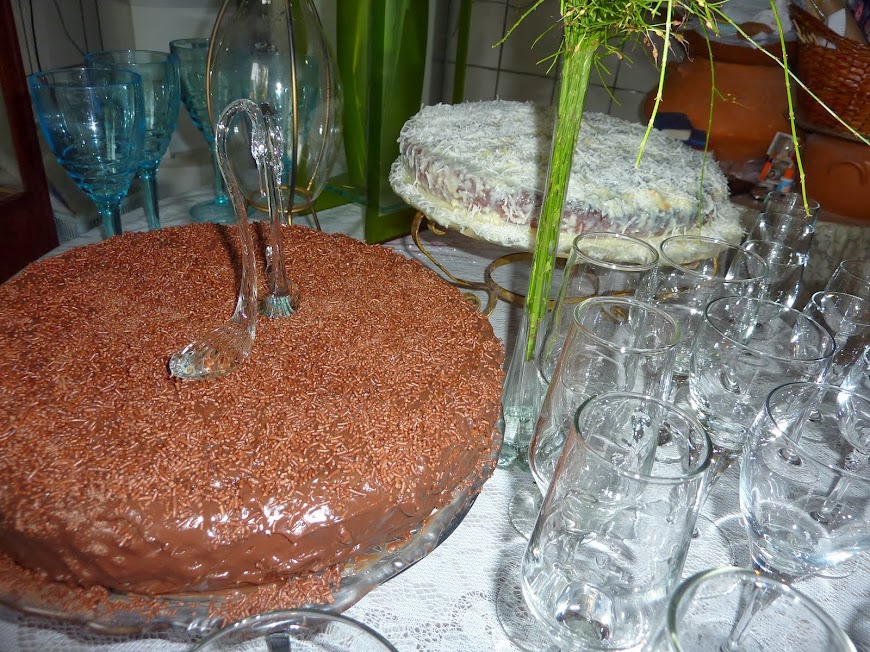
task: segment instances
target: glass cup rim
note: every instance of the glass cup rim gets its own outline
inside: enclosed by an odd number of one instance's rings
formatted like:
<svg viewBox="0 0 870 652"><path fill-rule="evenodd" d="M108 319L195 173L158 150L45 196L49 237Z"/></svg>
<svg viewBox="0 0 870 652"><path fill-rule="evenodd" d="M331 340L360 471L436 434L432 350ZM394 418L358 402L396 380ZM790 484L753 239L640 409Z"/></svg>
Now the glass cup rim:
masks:
<svg viewBox="0 0 870 652"><path fill-rule="evenodd" d="M841 270L850 276L866 284L870 284L870 260L855 258L845 259L839 263L835 272ZM857 265L868 274L863 274L854 270Z"/></svg>
<svg viewBox="0 0 870 652"><path fill-rule="evenodd" d="M91 62L103 64L130 65L140 66L157 64L162 65L176 58L173 53L161 51L145 49L108 49L106 50L98 50L86 53L84 57L86 62ZM132 59L126 59L114 58L121 55L131 55ZM150 58L150 60L137 60L140 56L143 58Z"/></svg>
<svg viewBox="0 0 870 652"><path fill-rule="evenodd" d="M768 266L773 265L788 267L793 267L804 266L804 255L795 249L783 243L770 240L764 240L755 239L744 241L740 246L750 253L758 253L751 250L751 246L756 244L765 245L774 250L782 250L786 255L789 261L772 263L766 259ZM746 245L750 245L749 249Z"/></svg>
<svg viewBox="0 0 870 652"><path fill-rule="evenodd" d="M679 641L677 632L678 610L684 598L691 595L697 588L708 580L723 577L733 577L737 579L749 581L757 585L759 581L777 588L781 595L797 599L825 625L848 650L856 650L853 643L829 613L810 597L795 588L761 572L745 568L725 566L700 571L683 580L674 591L668 602L665 631L670 647L677 651L682 652L683 648Z"/></svg>
<svg viewBox="0 0 870 652"><path fill-rule="evenodd" d="M648 271L656 268L659 260L659 253L656 248L649 243L631 235L616 232L598 231L590 231L578 235L572 242L572 254L580 258L585 262L593 263L598 266L613 270L633 272L640 271ZM652 259L649 263L617 262L611 261L596 257L580 249L580 243L586 240L601 239L606 238L621 240L642 248L651 254Z"/></svg>
<svg viewBox="0 0 870 652"><path fill-rule="evenodd" d="M179 49L192 50L199 49L200 45L201 44L208 47L210 41L210 37L190 37L186 38L175 39L169 42L170 48L174 47Z"/></svg>
<svg viewBox="0 0 870 652"><path fill-rule="evenodd" d="M27 76L30 87L79 89L102 88L116 86L120 87L132 85L142 85L141 75L132 70L118 69L96 69L85 66L78 65L33 72ZM95 72L116 78L105 83L69 83L77 80L84 81ZM67 81L61 81L64 77Z"/></svg>
<svg viewBox="0 0 870 652"><path fill-rule="evenodd" d="M819 361L832 357L836 349L836 345L833 338L824 326L801 311L767 299L735 295L731 295L711 300L704 310L704 322L716 331L720 336L742 348L762 355L774 360L793 362L808 362ZM810 357L785 357L774 355L768 352L757 349L742 342L723 332L710 318L711 308L734 300L747 301L774 306L781 312L786 312L794 314L801 320L808 320L823 334L823 338L829 345L830 351L825 355Z"/></svg>
<svg viewBox="0 0 870 652"><path fill-rule="evenodd" d="M757 254L744 249L741 244L735 244L723 239L706 236L689 234L681 234L668 237L659 244L660 257L669 265L692 277L708 280L718 280L722 282L737 285L746 285L765 280L769 275L769 268L764 258ZM668 244L680 239L684 239L711 244L720 245L725 249L733 251L739 251L753 258L762 263L763 274L758 276L730 279L723 276L713 276L696 271L677 261L667 254L665 249Z"/></svg>
<svg viewBox="0 0 870 652"><path fill-rule="evenodd" d="M816 300L817 297L832 296L836 298L843 297L848 297L848 300L862 304L866 309L866 313L868 317L867 321L858 321L850 319L850 323L865 326L870 326L870 300L864 298L847 292L824 290L824 289L816 292L811 295L808 305L811 303L818 307L820 305Z"/></svg>
<svg viewBox="0 0 870 652"><path fill-rule="evenodd" d="M870 397L837 385L826 383L816 383L809 381L794 381L777 386L768 393L764 403L764 415L778 434L787 440L790 445L797 449L816 465L829 469L840 475L855 479L863 484L870 483L870 477L851 471L847 468L819 460L801 444L800 438L795 439L779 425L779 421L772 415L771 406L773 402L780 393L790 388L799 386L818 389L817 391L831 392L839 396L845 394L870 405Z"/></svg>
<svg viewBox="0 0 870 652"><path fill-rule="evenodd" d="M314 617L324 620L344 624L358 629L374 639L390 652L397 652L396 648L379 633L367 625L345 615L316 609L304 608L269 611L253 615L231 623L212 633L200 641L192 648L191 652L197 652L233 633L256 625L267 626L306 617Z"/></svg>
<svg viewBox="0 0 870 652"><path fill-rule="evenodd" d="M806 209L807 207L811 211L819 211L821 207L820 203L812 197L807 196L804 204L804 198L801 193L776 190L771 190L765 195L764 204L773 199L783 199L787 197L794 196L799 198L799 202L794 206Z"/></svg>
<svg viewBox="0 0 870 652"><path fill-rule="evenodd" d="M675 349L682 340L682 333L678 322L669 314L657 306L629 297L601 296L594 296L580 302L572 311L573 325L582 331L584 335L596 343L609 347L614 347L613 342L602 337L579 321L580 315L591 307L603 304L631 305L662 319L673 327L673 337L671 341L656 347L647 348L637 347L621 347L623 351L627 352L650 355L655 354L663 354Z"/></svg>
<svg viewBox="0 0 870 652"><path fill-rule="evenodd" d="M814 235L817 229L815 225L804 217L794 215L794 214L786 212L773 210L775 211L764 211L759 213L756 219L756 222L766 216L775 216L777 221L793 222L801 225L803 236Z"/></svg>
<svg viewBox="0 0 870 652"><path fill-rule="evenodd" d="M619 476L653 485L673 486L683 484L688 484L703 476L712 464L713 444L707 431L696 418L685 410L665 399L661 399L645 394L630 392L615 391L596 394L583 401L574 412L572 420L573 431L569 431L569 436L576 436L582 444L595 459L609 467ZM690 424L702 435L702 439L705 443L706 453L703 460L697 467L678 476L656 476L629 471L616 466L588 444L579 427L579 421L583 410L591 404L617 397L656 404L667 412L676 414L682 419ZM556 473L550 483L554 483Z"/></svg>

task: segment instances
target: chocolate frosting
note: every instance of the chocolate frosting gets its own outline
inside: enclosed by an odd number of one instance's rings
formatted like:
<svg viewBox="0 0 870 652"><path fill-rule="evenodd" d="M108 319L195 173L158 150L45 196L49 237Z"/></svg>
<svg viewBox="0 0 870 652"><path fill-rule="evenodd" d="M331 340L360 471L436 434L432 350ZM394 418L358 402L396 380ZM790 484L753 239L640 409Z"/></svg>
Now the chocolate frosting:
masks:
<svg viewBox="0 0 870 652"><path fill-rule="evenodd" d="M252 356L225 378L195 382L171 379L165 366L170 355L232 314L237 281L238 241L235 227L195 225L124 235L33 264L0 289L0 548L23 566L81 587L100 586L150 595L209 591L267 583L301 573L326 569L409 534L479 470L493 448L493 429L500 410L503 351L487 320L448 285L424 267L385 248L300 227L284 228L288 273L301 289L300 310L289 319L260 319ZM253 231L260 252L267 239L260 224Z"/></svg>

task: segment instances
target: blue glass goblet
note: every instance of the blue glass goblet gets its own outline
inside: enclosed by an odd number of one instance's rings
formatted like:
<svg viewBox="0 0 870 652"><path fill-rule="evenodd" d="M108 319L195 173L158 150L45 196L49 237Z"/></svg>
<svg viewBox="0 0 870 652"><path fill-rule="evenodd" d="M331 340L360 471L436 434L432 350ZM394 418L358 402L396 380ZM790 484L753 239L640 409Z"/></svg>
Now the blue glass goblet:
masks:
<svg viewBox="0 0 870 652"><path fill-rule="evenodd" d="M141 163L144 146L144 104L140 75L129 71L97 70L82 66L34 73L27 78L37 118L47 142L58 161L71 177L93 200L102 218L103 236L108 237L121 233L120 206Z"/></svg>
<svg viewBox="0 0 870 652"><path fill-rule="evenodd" d="M167 149L176 127L180 106L179 68L177 58L171 53L143 50L110 50L85 54L85 63L91 67L129 70L141 75L145 110L145 145L139 171L139 175L144 195L143 203L149 229L160 229L156 175L159 164Z"/></svg>
<svg viewBox="0 0 870 652"><path fill-rule="evenodd" d="M236 218L234 209L228 198L215 153L215 136L208 112L206 88L206 78L207 58L210 40L206 38L190 38L170 41L170 50L179 60L181 97L193 123L203 136L210 149L213 168L215 196L214 200L197 203L189 210L193 221L202 222L234 223Z"/></svg>

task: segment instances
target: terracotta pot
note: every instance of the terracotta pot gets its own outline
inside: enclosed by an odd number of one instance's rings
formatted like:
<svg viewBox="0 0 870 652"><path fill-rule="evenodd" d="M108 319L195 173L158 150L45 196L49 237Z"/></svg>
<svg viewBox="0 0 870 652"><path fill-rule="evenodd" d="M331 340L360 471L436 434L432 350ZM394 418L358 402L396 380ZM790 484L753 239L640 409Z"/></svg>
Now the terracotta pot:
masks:
<svg viewBox="0 0 870 652"><path fill-rule="evenodd" d="M715 98L712 126L710 130L710 145L719 160L737 162L764 160L769 145L778 131L790 132L787 116L787 100L782 70L777 67L714 61L715 86L721 95ZM710 60L698 58L667 66L662 101L659 106L660 112L680 112L687 115L695 128L706 131L709 117L711 90ZM655 88L645 99L644 109L647 119L651 113L655 94Z"/></svg>
<svg viewBox="0 0 870 652"><path fill-rule="evenodd" d="M814 133L808 133L801 151L803 161L807 194L819 201L824 210L846 217L861 220L870 220L870 148L863 144L832 136Z"/></svg>

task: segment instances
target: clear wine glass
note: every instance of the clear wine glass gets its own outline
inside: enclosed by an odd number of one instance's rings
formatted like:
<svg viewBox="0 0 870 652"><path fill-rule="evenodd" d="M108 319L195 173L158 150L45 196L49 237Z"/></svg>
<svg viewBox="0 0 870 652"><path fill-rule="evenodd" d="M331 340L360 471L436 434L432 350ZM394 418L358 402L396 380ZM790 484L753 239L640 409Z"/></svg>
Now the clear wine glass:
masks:
<svg viewBox="0 0 870 652"><path fill-rule="evenodd" d="M786 584L748 569L725 567L700 572L685 580L670 597L665 622L645 652L727 652L726 644L744 612L743 607L757 593L762 593L772 601L768 608L758 612L739 642L739 652L821 652L855 652L854 644L828 613L810 598Z"/></svg>
<svg viewBox="0 0 870 652"><path fill-rule="evenodd" d="M141 76L145 111L145 144L138 175L144 195L143 204L149 229L160 228L156 173L176 127L180 105L179 67L177 58L171 53L143 50L108 50L86 53L85 62L88 66L133 71Z"/></svg>
<svg viewBox="0 0 870 652"><path fill-rule="evenodd" d="M206 38L189 38L170 41L170 50L179 60L181 98L193 123L200 132L208 145L213 168L214 182L214 199L195 204L190 210L191 219L198 222L233 223L235 219L235 213L227 195L215 152L215 135L209 116L206 89L206 68L210 40Z"/></svg>
<svg viewBox="0 0 870 652"><path fill-rule="evenodd" d="M699 420L709 431L715 449L711 483L735 461L743 448L748 431L770 391L787 381L825 381L835 349L834 340L823 326L803 313L768 300L751 297L724 297L711 302L706 309L704 322L693 345L689 381L689 401Z"/></svg>
<svg viewBox="0 0 870 652"><path fill-rule="evenodd" d="M824 289L828 291L847 293L870 300L870 260L848 259L840 262L830 278Z"/></svg>
<svg viewBox="0 0 870 652"><path fill-rule="evenodd" d="M371 628L346 616L313 609L299 609L262 613L230 624L198 643L191 652L236 652L260 650L275 652L398 652L389 642Z"/></svg>
<svg viewBox="0 0 870 652"><path fill-rule="evenodd" d="M808 262L812 244L816 230L812 223L806 220L804 216L797 216L787 213L763 212L758 215L755 221L746 234L745 240L761 240L778 242L796 251Z"/></svg>
<svg viewBox="0 0 870 652"><path fill-rule="evenodd" d="M121 233L120 206L140 165L143 153L145 116L141 77L135 73L123 70L98 70L87 67L74 67L34 73L28 77L28 83L38 121L48 144L60 164L94 202L101 216L103 237L109 237Z"/></svg>
<svg viewBox="0 0 870 652"><path fill-rule="evenodd" d="M799 382L783 385L771 391L749 433L741 464L740 481L740 507L745 520L751 557L755 569L787 584L831 569L870 548L870 477L866 463L858 469L848 462L851 453L868 443L870 428L870 399L833 385ZM723 650L738 650L756 615L767 607L774 596L756 590L747 602ZM822 418L810 419L814 411Z"/></svg>
<svg viewBox="0 0 870 652"><path fill-rule="evenodd" d="M804 270L806 266L806 259L797 252L783 244L771 241L759 240L748 240L743 242L742 246L745 250L759 255L768 263L769 275L765 280L763 297L790 308L795 306L799 293Z"/></svg>
<svg viewBox="0 0 870 652"><path fill-rule="evenodd" d="M819 202L809 197L805 203L802 193L796 192L770 191L766 196L763 203L762 212L777 213L785 213L803 218L815 227L819 214L821 208Z"/></svg>
<svg viewBox="0 0 870 652"><path fill-rule="evenodd" d="M826 382L833 384L841 384L852 366L859 361L864 350L870 342L870 301L845 293L825 291L820 291L813 294L802 311L824 326L833 337L837 347L832 360L832 366Z"/></svg>

